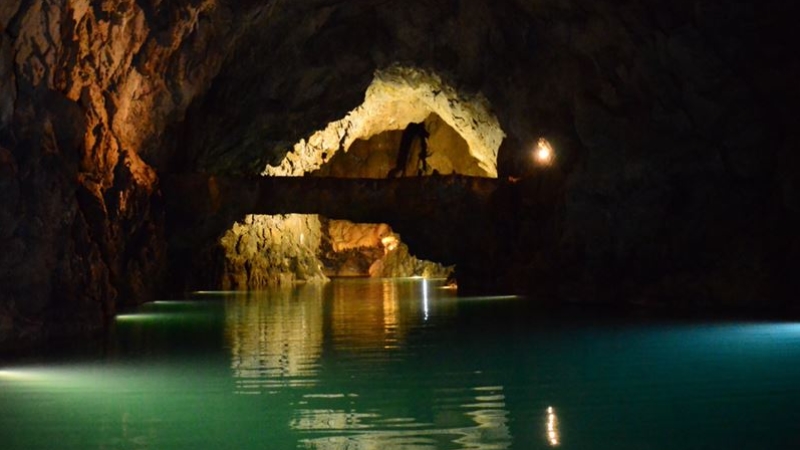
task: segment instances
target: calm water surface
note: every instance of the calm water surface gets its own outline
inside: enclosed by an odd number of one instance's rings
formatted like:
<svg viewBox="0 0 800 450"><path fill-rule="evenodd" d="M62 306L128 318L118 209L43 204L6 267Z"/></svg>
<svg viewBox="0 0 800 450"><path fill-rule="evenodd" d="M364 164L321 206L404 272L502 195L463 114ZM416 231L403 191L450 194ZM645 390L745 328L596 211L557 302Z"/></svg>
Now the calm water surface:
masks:
<svg viewBox="0 0 800 450"><path fill-rule="evenodd" d="M508 298L460 298L431 280L358 281L254 293L203 293L186 300L155 302L118 318L105 348L0 365L0 449L538 449L800 449L800 324L760 322L680 322L663 320L591 318L584 314L546 314L530 307L531 300Z"/></svg>

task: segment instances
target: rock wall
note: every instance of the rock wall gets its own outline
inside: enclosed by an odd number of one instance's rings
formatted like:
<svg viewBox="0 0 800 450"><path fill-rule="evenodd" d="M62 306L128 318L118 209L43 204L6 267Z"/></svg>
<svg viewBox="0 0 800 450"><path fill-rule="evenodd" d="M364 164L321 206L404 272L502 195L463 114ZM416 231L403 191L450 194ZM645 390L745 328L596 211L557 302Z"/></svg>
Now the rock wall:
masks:
<svg viewBox="0 0 800 450"><path fill-rule="evenodd" d="M359 178L386 178L389 173L395 166L403 132L399 129L380 133L368 139L355 140L347 151L337 153L325 164L310 174L314 176L346 178L346 177Z"/></svg>
<svg viewBox="0 0 800 450"><path fill-rule="evenodd" d="M287 215L249 215L226 231L219 241L220 254L216 256L223 261L219 273L207 273L204 277L214 278L198 288L221 288L227 290L257 290L269 287L288 286L299 283L319 284L328 281L328 277L408 277L412 276L447 277L453 270L435 263L415 258L387 224L360 224L339 220L330 220L314 215L291 214Z"/></svg>
<svg viewBox="0 0 800 450"><path fill-rule="evenodd" d="M355 140L346 151L336 153L317 170L310 173L314 176L329 176L345 178L385 178L396 167L403 131L389 130L366 139ZM455 174L488 177L489 173L482 169L479 161L471 155L468 143L461 135L436 114L431 114L422 122L429 136L426 140L427 144L426 172L421 175L431 175L435 172L444 175ZM417 176L421 167L419 162L420 146L419 141L415 139L409 152L409 157L402 172L402 176Z"/></svg>
<svg viewBox="0 0 800 450"><path fill-rule="evenodd" d="M370 276L375 277L384 278L422 277L427 278L447 278L453 273L455 268L452 266L447 266L431 261L423 260L415 257L411 252L407 244L400 242L396 248L388 253L382 258L374 262L370 268Z"/></svg>
<svg viewBox="0 0 800 450"><path fill-rule="evenodd" d="M146 160L157 161L165 157L162 137L170 124L180 119L194 97L207 90L212 77L219 71L226 49L247 24L254 10L242 4L235 13L222 1L102 0L5 0L0 7L0 211L0 315L13 324L0 337L0 342L24 335L30 338L87 331L100 327L119 304L134 303L151 296L164 274L165 258L164 219L156 172Z"/></svg>
<svg viewBox="0 0 800 450"><path fill-rule="evenodd" d="M454 269L414 257L404 243L395 242L389 250L380 239L394 235L387 224L357 224L347 221L321 219L317 216L295 216L291 221L282 216L248 215L244 221L234 223L220 241L225 261L221 276L223 289L255 289L301 281L318 282L330 277L407 277L414 276L447 277ZM320 132L294 146L294 153L277 168L267 168L267 175L303 175L299 170L315 167L323 161L323 165L309 175L321 177L358 178L386 178L396 165L403 132L391 128L427 113L423 123L430 136L426 139L429 156L426 175L458 173L468 175L489 176L482 166L495 167L496 159L482 160L475 157L467 141L440 117L422 106L398 102L399 94L389 95L390 100L380 99L376 91L388 89L379 83L372 85L372 98L341 121L332 123ZM420 145L416 140L402 171L403 176L418 176ZM367 139L354 139L358 134L374 134L382 123L388 129ZM297 231L297 217L302 217L303 223ZM495 129L492 135L502 135L502 130ZM304 241L302 236L315 236ZM384 122L389 116L393 123ZM419 225L433 227L433 223Z"/></svg>
<svg viewBox="0 0 800 450"><path fill-rule="evenodd" d="M326 275L333 277L358 277L391 278L421 276L432 278L445 278L452 273L453 269L434 262L419 259L411 254L407 245L401 241L399 236L386 224L375 224L353 223L348 221L322 219L322 239L318 254Z"/></svg>
<svg viewBox="0 0 800 450"><path fill-rule="evenodd" d="M456 132L467 145L458 149L467 151L463 158L470 163L475 162L481 173L496 177L497 153L504 134L482 94L466 94L458 91L432 72L421 68L392 65L387 68L376 70L371 83L364 94L363 103L348 113L344 118L331 122L305 139L301 140L289 149L280 146L272 149L273 156L282 155L283 159L278 163L267 165L263 175L276 176L292 175L297 176L314 171L325 165L340 152L347 152L355 141L368 139L380 133L405 129L409 124L423 122L433 115ZM246 146L235 150L239 152L247 150Z"/></svg>
<svg viewBox="0 0 800 450"><path fill-rule="evenodd" d="M276 216L248 215L241 223L237 222L221 239L220 243L224 251L225 261L221 284L222 288L228 290L258 289L271 286L288 285L298 282L317 283L327 281L317 255L321 241L321 226L319 218L313 215L280 215Z"/></svg>

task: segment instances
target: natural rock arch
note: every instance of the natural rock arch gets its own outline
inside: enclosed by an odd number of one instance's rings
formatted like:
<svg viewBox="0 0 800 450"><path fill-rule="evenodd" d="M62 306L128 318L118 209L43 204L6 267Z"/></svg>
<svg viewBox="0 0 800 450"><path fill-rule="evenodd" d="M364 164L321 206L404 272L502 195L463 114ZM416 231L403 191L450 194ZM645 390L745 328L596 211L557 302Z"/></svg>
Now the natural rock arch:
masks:
<svg viewBox="0 0 800 450"><path fill-rule="evenodd" d="M457 132L467 143L470 155L476 159L479 166L489 177L497 177L497 158L499 148L505 135L486 98L480 93L470 95L459 92L434 73L423 69L395 65L385 69L376 71L373 81L366 90L364 102L341 119L330 123L323 129L296 144L278 167L267 166L263 175L281 175L298 176L317 170L339 151L347 151L357 139L367 139L379 133L391 130L401 130L410 124L424 121L433 112Z"/></svg>
<svg viewBox="0 0 800 450"><path fill-rule="evenodd" d="M347 152L354 143L388 131L405 129L409 124L423 122L432 114L453 129L466 143L466 154L452 156L472 160L476 167L470 172L489 177L497 177L497 157L500 144L505 136L485 97L479 93L470 95L460 93L434 73L423 69L394 65L376 72L373 81L365 92L364 102L341 119L332 122L306 139L301 139L278 166L266 166L263 176L304 176L329 164L338 152ZM359 230L364 236L397 237L386 224L358 226L339 221L329 221L314 215L292 215L269 216L251 214L233 224L220 239L225 261L221 284L225 288L255 288L267 285L301 281L315 282L325 280L325 273L334 274L342 272L329 267L334 261L348 258L344 252L332 252L329 243L337 229ZM375 237L374 243L364 250L370 275L377 276L446 275L449 270L434 263L417 260L403 243L389 251L381 245L381 239ZM378 232L385 227L388 231Z"/></svg>

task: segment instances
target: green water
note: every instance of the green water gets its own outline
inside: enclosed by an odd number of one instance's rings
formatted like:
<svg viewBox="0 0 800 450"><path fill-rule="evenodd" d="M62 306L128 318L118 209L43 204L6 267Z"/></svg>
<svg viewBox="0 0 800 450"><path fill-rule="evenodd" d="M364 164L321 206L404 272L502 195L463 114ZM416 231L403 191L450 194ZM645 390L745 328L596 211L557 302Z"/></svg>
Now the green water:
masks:
<svg viewBox="0 0 800 450"><path fill-rule="evenodd" d="M538 449L800 449L800 323L678 321L594 316L585 312L546 314L531 306L532 300L508 298L459 298L435 282L418 280L359 281L256 293L200 293L187 300L152 303L119 318L104 345L0 365L0 449Z"/></svg>

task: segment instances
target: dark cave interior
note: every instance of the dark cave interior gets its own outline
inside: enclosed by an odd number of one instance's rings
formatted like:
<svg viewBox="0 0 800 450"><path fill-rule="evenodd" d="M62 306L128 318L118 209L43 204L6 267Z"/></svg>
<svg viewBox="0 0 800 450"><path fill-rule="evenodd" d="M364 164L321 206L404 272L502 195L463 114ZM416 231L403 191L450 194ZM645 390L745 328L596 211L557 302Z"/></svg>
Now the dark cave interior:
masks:
<svg viewBox="0 0 800 450"><path fill-rule="evenodd" d="M0 5L0 345L92 332L119 310L177 290L208 288L247 288L284 283L322 282L329 276L447 275L410 255L455 267L460 290L520 293L553 303L626 304L692 309L797 307L800 212L800 158L797 119L799 58L793 44L795 5L785 2L555 0L451 1L349 1L107 0L89 3L12 0ZM404 257L386 263L387 247L399 235Z"/></svg>

